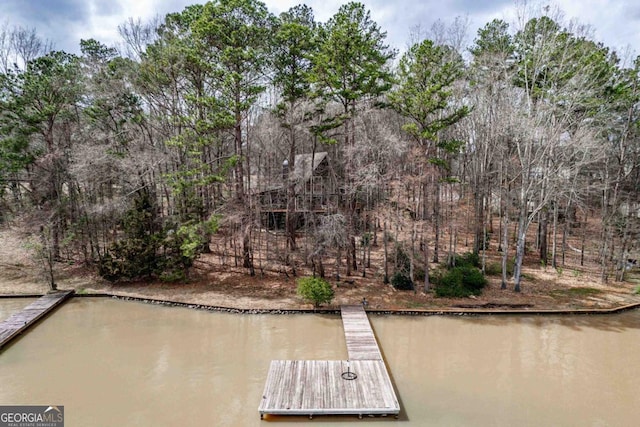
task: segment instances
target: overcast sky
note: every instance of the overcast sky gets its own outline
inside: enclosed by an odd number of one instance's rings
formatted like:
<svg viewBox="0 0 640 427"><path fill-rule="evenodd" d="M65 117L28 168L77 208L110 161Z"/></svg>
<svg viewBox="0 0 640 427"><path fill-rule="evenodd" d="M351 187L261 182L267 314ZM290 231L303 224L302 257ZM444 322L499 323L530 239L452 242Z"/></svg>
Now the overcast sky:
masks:
<svg viewBox="0 0 640 427"><path fill-rule="evenodd" d="M168 13L182 11L186 5L205 2L191 0L0 0L0 24L18 25L35 28L40 35L53 41L56 49L78 54L80 39L94 38L108 45L114 45L120 41L116 27L130 17L147 20L156 15L163 16ZM403 51L412 29L419 25L423 29L429 29L433 22L439 19L448 24L458 16L468 17L470 24L468 35L469 43L474 39L477 29L495 17L515 24L515 0L437 0L431 1L409 0L362 0L371 12L373 19L388 33L388 42L394 47ZM566 20L574 19L595 29L594 39L623 53L629 46L634 53L640 52L640 2L636 0L558 0L541 4L551 4L564 12ZM318 21L324 22L330 18L344 1L336 0L308 0L304 2L312 7ZM301 2L294 0L265 0L271 12L278 14Z"/></svg>

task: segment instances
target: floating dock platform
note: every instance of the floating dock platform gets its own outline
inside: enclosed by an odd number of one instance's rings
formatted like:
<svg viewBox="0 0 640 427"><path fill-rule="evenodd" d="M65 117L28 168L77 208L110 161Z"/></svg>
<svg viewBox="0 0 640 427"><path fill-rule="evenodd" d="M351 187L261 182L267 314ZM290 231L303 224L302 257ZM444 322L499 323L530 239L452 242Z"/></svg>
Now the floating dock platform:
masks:
<svg viewBox="0 0 640 427"><path fill-rule="evenodd" d="M356 415L360 417L371 415L387 416L399 414L400 406L384 361L365 311L362 306L341 306L341 312L349 359L338 361L306 360L275 360L271 362L259 411L261 418L268 414L277 415L300 415L312 417L316 415Z"/></svg>

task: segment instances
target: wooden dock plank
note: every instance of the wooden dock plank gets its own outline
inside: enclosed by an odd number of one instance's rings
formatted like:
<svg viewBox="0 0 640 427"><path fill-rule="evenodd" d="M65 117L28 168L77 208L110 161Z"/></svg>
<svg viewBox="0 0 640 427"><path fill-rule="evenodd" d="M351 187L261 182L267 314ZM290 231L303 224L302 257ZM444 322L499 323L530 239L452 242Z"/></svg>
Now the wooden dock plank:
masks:
<svg viewBox="0 0 640 427"><path fill-rule="evenodd" d="M316 360L300 361L289 361L275 360L271 362L263 397L259 408L260 414L289 415L320 415L324 414L345 415L364 415L368 414L391 415L399 413L399 405L383 361L370 360L346 361L320 361ZM347 369L347 363L357 376L356 380L345 380L341 376Z"/></svg>
<svg viewBox="0 0 640 427"><path fill-rule="evenodd" d="M383 360L376 339L365 311L362 306L341 306L341 312L349 360Z"/></svg>
<svg viewBox="0 0 640 427"><path fill-rule="evenodd" d="M12 315L0 323L0 349L1 349L35 323L41 318L50 312L72 295L74 291L61 291L44 295L20 311Z"/></svg>
<svg viewBox="0 0 640 427"><path fill-rule="evenodd" d="M341 311L349 359L340 361L300 360L275 360L271 362L259 410L260 414L287 415L398 415L400 408L392 383L365 311L361 306L342 306ZM342 377L348 371L355 373L358 377L350 381Z"/></svg>

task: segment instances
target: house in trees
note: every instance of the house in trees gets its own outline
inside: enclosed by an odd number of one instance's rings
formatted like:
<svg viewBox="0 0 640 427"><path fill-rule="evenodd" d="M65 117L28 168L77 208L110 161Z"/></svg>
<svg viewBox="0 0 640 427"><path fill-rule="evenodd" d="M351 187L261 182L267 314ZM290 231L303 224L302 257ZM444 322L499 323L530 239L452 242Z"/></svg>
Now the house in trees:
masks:
<svg viewBox="0 0 640 427"><path fill-rule="evenodd" d="M282 174L276 179L276 183L265 189L260 190L255 193L260 207L261 219L264 226L271 228L284 228L287 210L287 186L292 182L295 188L294 209L299 227L313 218L312 214L321 215L337 211L341 199L336 182L337 181L330 164L327 151L296 155L294 166L290 168L287 160L282 161Z"/></svg>

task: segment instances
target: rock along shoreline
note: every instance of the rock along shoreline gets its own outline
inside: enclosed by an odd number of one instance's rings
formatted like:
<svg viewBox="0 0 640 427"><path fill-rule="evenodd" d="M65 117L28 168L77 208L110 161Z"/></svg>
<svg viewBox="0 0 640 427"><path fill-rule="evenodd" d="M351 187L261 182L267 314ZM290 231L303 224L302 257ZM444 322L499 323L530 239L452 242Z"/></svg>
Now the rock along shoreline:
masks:
<svg viewBox="0 0 640 427"><path fill-rule="evenodd" d="M615 314L640 308L640 302L616 307L593 309L507 309L460 308L440 309L375 309L367 308L366 311L371 314L382 315L425 316L453 316L520 315L536 316L553 315L600 315ZM155 305L186 308L205 311L252 315L261 314L282 315L305 314L340 314L340 307L303 308L295 309L268 309L252 308L230 307L191 303L161 299L138 297L105 293L80 294L76 293L73 298L109 298L124 301L131 301ZM0 295L0 299L9 298L37 298L43 294L17 294L15 295Z"/></svg>

